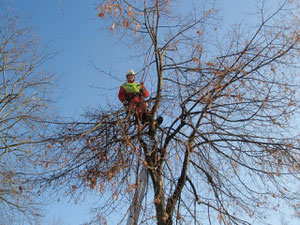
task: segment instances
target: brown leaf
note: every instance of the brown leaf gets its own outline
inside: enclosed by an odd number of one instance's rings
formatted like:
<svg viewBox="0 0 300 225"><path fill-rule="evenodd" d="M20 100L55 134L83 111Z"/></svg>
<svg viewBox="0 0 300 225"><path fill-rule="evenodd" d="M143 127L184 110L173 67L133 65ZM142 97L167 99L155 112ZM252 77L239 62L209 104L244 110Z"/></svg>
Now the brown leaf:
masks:
<svg viewBox="0 0 300 225"><path fill-rule="evenodd" d="M198 30L197 33L199 36L203 34L204 33L200 30Z"/></svg>
<svg viewBox="0 0 300 225"><path fill-rule="evenodd" d="M113 23L109 30L111 30L113 32L115 27L115 23Z"/></svg>
<svg viewBox="0 0 300 225"><path fill-rule="evenodd" d="M135 36L137 33L137 26L135 26L134 33Z"/></svg>
<svg viewBox="0 0 300 225"><path fill-rule="evenodd" d="M218 215L218 219L221 224L223 220L222 218L222 214L220 212Z"/></svg>

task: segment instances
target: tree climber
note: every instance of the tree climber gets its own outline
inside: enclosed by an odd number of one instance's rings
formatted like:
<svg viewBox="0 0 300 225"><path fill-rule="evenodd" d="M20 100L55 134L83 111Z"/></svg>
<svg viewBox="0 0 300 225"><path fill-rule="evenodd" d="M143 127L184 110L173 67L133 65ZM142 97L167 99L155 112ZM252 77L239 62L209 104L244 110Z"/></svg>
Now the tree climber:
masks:
<svg viewBox="0 0 300 225"><path fill-rule="evenodd" d="M144 87L143 83L136 83L135 80L135 73L133 69L129 69L126 73L126 76L127 82L122 85L121 85L118 96L119 99L123 104L126 108L128 112L134 112L137 120L141 123L143 124L148 121L148 117L151 116L144 98L149 96L149 91Z"/></svg>

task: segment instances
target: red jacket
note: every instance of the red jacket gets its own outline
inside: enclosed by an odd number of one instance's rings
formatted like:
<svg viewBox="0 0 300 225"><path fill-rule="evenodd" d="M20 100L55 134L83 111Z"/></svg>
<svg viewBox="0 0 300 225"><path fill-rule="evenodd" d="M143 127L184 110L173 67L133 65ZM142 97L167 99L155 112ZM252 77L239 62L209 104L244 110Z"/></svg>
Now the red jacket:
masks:
<svg viewBox="0 0 300 225"><path fill-rule="evenodd" d="M144 88L145 90L145 92L144 97L148 97L149 96L149 92L142 84L141 87L137 90L133 91L127 90L124 88L124 85L129 84L131 83L126 83L124 84L120 87L120 88L119 92L118 97L121 102L123 102L123 100L125 100L129 98L130 94L135 94L139 92L140 88ZM139 102L139 100L138 96L136 96L131 99L129 99L130 103L130 105L134 105ZM136 84L135 83L134 80L132 83ZM138 83L137 85L139 85Z"/></svg>

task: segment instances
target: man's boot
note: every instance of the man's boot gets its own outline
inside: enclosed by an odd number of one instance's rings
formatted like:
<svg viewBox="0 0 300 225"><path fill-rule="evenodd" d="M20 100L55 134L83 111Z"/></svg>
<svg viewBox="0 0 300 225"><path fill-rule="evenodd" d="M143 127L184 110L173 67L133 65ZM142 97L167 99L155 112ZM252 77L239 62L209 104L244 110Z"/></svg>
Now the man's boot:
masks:
<svg viewBox="0 0 300 225"><path fill-rule="evenodd" d="M158 126L162 124L161 123L163 122L163 117L162 116L158 116L155 122L157 123L154 125Z"/></svg>

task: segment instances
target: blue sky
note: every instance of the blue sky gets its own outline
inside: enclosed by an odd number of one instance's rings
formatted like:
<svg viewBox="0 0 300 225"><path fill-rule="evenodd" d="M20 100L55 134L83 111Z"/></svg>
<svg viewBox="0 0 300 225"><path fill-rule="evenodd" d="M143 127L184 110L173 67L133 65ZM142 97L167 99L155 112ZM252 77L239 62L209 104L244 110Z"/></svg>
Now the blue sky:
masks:
<svg viewBox="0 0 300 225"><path fill-rule="evenodd" d="M113 70L114 74L119 74L120 78L125 78L124 74L127 69L134 67L134 62L129 59L130 49L121 45L117 38L112 38L111 33L104 28L101 20L96 17L97 12L95 9L97 0L61 0L62 8L59 0L13 0L12 5L17 11L24 12L30 18L29 24L37 28L35 33L41 37L41 40L44 44L51 40L51 49L54 51L59 50L60 52L58 56L47 64L48 69L54 71L59 78L61 89L57 89L57 95L61 96L57 105L63 116L76 116L82 112L89 106L97 107L99 105L105 107L107 100L116 104L117 98L117 94L120 83L100 73L92 66L91 61L98 67L105 70ZM79 225L83 222L88 221L88 207L84 204L74 205L63 200L59 203L55 203L48 207L46 212L47 216L43 224L50 224L55 219L63 224ZM230 0L218 0L219 7L223 9L223 13L227 21L233 22L238 18L252 6L254 1ZM98 88L91 88L93 86Z"/></svg>
<svg viewBox="0 0 300 225"><path fill-rule="evenodd" d="M108 95L110 101L115 101L119 83L109 77L105 76L97 71L92 65L92 63L98 67L107 71L112 70L114 74L121 74L118 76L122 79L126 70L134 67L134 63L130 59L130 49L121 45L117 37L113 38L111 33L105 28L101 20L96 17L97 11L95 10L98 0L49 0L45 1L29 0L12 0L12 6L18 11L23 12L30 18L29 24L37 28L36 34L40 36L42 43L51 42L51 46L50 50L59 51L58 56L47 65L54 71L59 78L62 89L57 89L57 94L62 94L58 105L64 115L69 116L76 115L81 112L89 105L105 105ZM218 0L218 5L223 9L223 13L227 21L233 22L253 4L245 3L250 1L230 0Z"/></svg>
<svg viewBox="0 0 300 225"><path fill-rule="evenodd" d="M40 36L42 43L51 42L51 49L60 51L59 55L47 65L54 71L60 80L60 84L63 89L57 89L57 94L63 92L58 105L64 115L71 116L76 115L84 110L88 105L105 105L106 97L109 96L109 100L115 101L119 83L100 73L92 66L91 62L101 69L107 70L113 70L114 74L120 74L120 79L128 68L134 67L133 62L129 61L130 50L119 44L118 38L113 38L111 33L104 27L102 21L96 17L97 12L95 8L97 4L97 0L49 0L45 1L29 0L12 0L13 8L24 13L30 17L29 24L37 28L36 34ZM250 1L230 0L219 0L219 6L223 8L223 12L227 21L234 22L236 18L248 9L251 4L245 3ZM108 93L103 87L110 89ZM90 88L92 86L99 88Z"/></svg>
<svg viewBox="0 0 300 225"><path fill-rule="evenodd" d="M92 63L102 69L108 70L113 69L117 75L119 73L124 73L127 69L125 62L121 58L125 57L126 51L120 51L120 46L117 39L113 39L111 34L102 28L100 19L96 17L97 12L95 8L97 1L71 0L61 0L62 8L59 0L38 1L36 0L13 0L13 8L18 11L23 12L30 18L28 24L36 28L35 33L40 36L43 44L50 42L50 50L59 51L59 55L47 63L47 67L57 75L61 89L57 89L57 94L63 97L59 100L58 105L64 115L71 116L81 112L89 105L101 104L107 98L102 98L107 92L101 87L110 88L116 88L110 93L116 93L118 89L118 84L99 73L92 65ZM99 88L91 88L91 86L97 87Z"/></svg>

